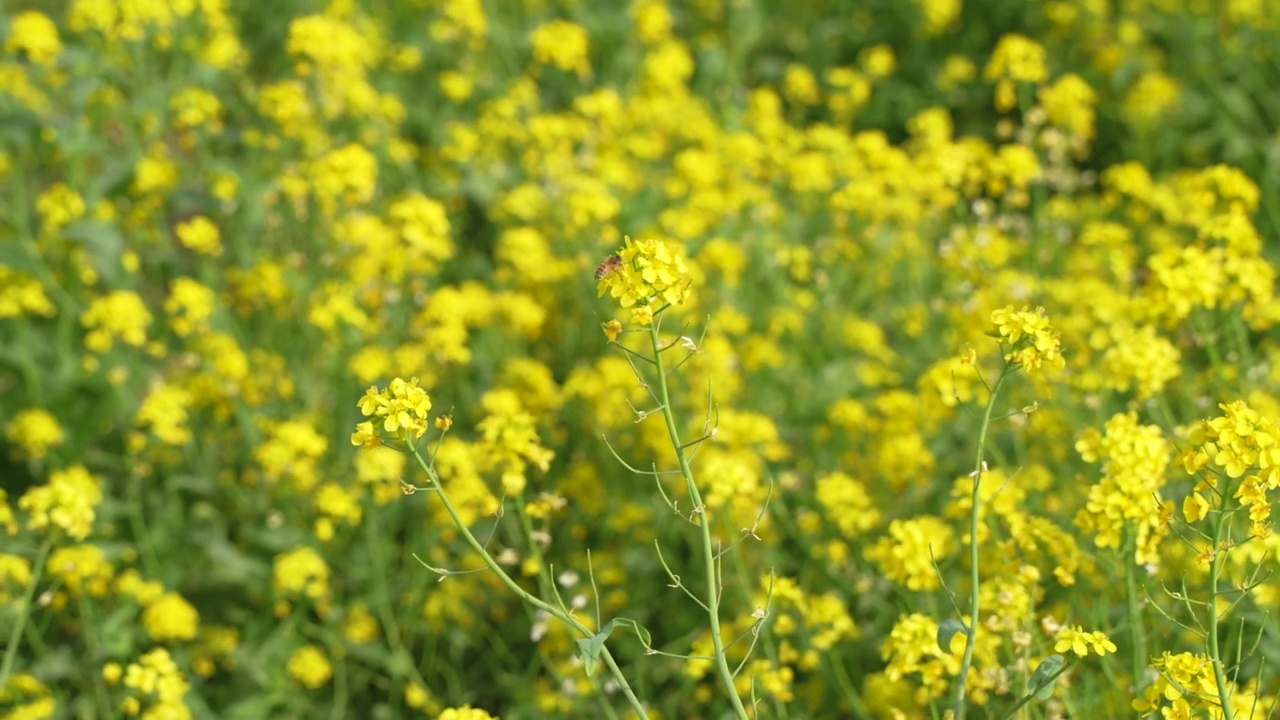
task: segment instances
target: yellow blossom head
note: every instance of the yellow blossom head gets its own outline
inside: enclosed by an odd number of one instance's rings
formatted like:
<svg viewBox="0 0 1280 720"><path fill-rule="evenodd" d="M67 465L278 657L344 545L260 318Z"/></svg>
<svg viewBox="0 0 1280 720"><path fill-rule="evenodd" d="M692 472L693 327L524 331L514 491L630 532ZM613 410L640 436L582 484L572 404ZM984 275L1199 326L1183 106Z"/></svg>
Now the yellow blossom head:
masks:
<svg viewBox="0 0 1280 720"><path fill-rule="evenodd" d="M1011 306L992 312L991 319L995 327L990 334L1009 348L1004 357L1007 362L1029 369L1039 369L1043 363L1060 370L1066 364L1061 352L1061 344L1058 332L1050 326L1043 308L1015 310Z"/></svg>
<svg viewBox="0 0 1280 720"><path fill-rule="evenodd" d="M652 239L635 242L626 237L624 248L617 253L622 261L616 268L602 277L598 283L599 296L607 292L619 301L620 306L627 309L637 305L649 307L654 314L671 305L683 305L689 298L691 285L689 270L682 256L664 241ZM644 318L633 318L639 323Z"/></svg>

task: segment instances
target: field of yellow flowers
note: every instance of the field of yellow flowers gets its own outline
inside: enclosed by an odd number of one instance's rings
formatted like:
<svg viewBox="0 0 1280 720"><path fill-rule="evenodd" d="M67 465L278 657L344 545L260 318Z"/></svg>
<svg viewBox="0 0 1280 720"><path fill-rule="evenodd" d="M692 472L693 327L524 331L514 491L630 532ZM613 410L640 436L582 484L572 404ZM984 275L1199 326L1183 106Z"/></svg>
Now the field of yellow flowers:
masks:
<svg viewBox="0 0 1280 720"><path fill-rule="evenodd" d="M615 6L578 0L11 0L0 4L0 697L0 718L532 720L536 718L1265 719L1280 716L1280 543L1270 511L1280 480L1280 301L1275 292L1280 209L1280 6L1267 0L877 0L634 0Z"/></svg>

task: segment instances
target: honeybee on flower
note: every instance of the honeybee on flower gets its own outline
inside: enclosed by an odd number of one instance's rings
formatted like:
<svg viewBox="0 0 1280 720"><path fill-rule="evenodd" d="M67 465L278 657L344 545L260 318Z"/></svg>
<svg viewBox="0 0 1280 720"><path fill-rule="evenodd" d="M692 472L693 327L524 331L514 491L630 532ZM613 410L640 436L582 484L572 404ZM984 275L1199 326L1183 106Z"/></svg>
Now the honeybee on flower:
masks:
<svg viewBox="0 0 1280 720"><path fill-rule="evenodd" d="M636 317L637 324L648 325L653 315L670 305L683 305L688 298L691 287L688 268L679 249L661 240L651 239L634 242L629 238L624 238L624 247L600 265L598 288L600 295L610 294L624 308L644 307L648 317Z"/></svg>
<svg viewBox="0 0 1280 720"><path fill-rule="evenodd" d="M601 280L619 268L622 264L622 259L620 255L615 254L608 257L598 265L593 276L597 281Z"/></svg>

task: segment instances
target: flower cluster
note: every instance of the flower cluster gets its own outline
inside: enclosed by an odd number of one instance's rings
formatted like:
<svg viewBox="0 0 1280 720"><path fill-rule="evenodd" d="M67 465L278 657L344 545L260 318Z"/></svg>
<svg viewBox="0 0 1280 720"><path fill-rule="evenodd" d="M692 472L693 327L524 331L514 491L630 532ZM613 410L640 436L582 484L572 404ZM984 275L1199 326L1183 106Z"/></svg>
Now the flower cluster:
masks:
<svg viewBox="0 0 1280 720"><path fill-rule="evenodd" d="M65 434L56 417L48 411L40 408L30 408L18 412L5 427L4 433L7 440L22 451L26 456L34 460L42 460L51 448L57 447L64 442Z"/></svg>
<svg viewBox="0 0 1280 720"><path fill-rule="evenodd" d="M1132 708L1144 717L1157 716L1161 718L1226 717L1220 702L1212 660L1203 655L1185 652L1174 654L1166 651L1152 661L1151 667L1160 673L1155 682L1146 688L1140 696L1132 701ZM1231 682L1230 708L1234 717L1247 718L1259 717L1253 713L1261 698L1250 688L1237 688Z"/></svg>
<svg viewBox="0 0 1280 720"><path fill-rule="evenodd" d="M647 325L652 321L653 315L667 305L683 305L689 298L691 285L689 270L683 258L664 241L652 239L635 242L626 237L624 247L617 252L621 262L599 280L598 287L601 296L608 292L624 308L638 307L632 311L632 321L639 325ZM654 304L661 305L655 310Z"/></svg>
<svg viewBox="0 0 1280 720"><path fill-rule="evenodd" d="M1196 474L1207 467L1233 480L1244 477L1234 490L1234 496L1248 511L1251 523L1250 534L1258 538L1268 538L1273 531L1270 523L1271 505L1266 493L1280 486L1280 429L1270 418L1251 408L1243 400L1219 405L1224 415L1195 423L1189 435L1190 446L1182 455L1182 463L1189 474ZM1183 510L1188 521L1195 521L1204 517L1213 504L1210 491L1219 488L1219 479L1214 473L1204 474L1184 501Z"/></svg>
<svg viewBox="0 0 1280 720"><path fill-rule="evenodd" d="M1055 652L1063 653L1069 650L1079 656L1084 657L1091 652L1096 655L1103 655L1116 652L1117 646L1101 631L1084 632L1080 626L1063 627L1056 635L1054 648Z"/></svg>
<svg viewBox="0 0 1280 720"><path fill-rule="evenodd" d="M65 470L52 473L47 484L31 488L19 500L18 506L31 514L27 526L34 530L42 530L50 525L65 532L73 539L81 540L90 534L95 518L95 509L102 500L101 481L92 475L82 466L75 466Z"/></svg>
<svg viewBox="0 0 1280 720"><path fill-rule="evenodd" d="M381 429L398 439L414 441L422 437L428 429L427 422L432 405L428 393L418 386L418 377L408 381L398 378L393 379L384 391L371 386L357 404L365 417L372 416L380 420ZM380 439L372 421L358 423L356 432L351 435L352 445L368 447L378 444Z"/></svg>
<svg viewBox="0 0 1280 720"><path fill-rule="evenodd" d="M119 665L109 662L103 669L104 678L113 684L120 682L132 692L122 703L122 709L129 715L140 715L145 718L191 718L191 712L183 700L190 686L167 649L158 647L142 655L137 662L131 663L124 669L122 679Z"/></svg>
<svg viewBox="0 0 1280 720"><path fill-rule="evenodd" d="M1058 370L1065 366L1059 333L1051 327L1043 308L1014 310L1012 305L992 312L991 321L994 325L994 336L1009 348L1005 356L1006 362L1030 369L1038 369L1045 364Z"/></svg>
<svg viewBox="0 0 1280 720"><path fill-rule="evenodd" d="M1172 446L1158 426L1138 424L1136 412L1117 415L1108 420L1102 434L1094 428L1087 428L1076 442L1076 450L1087 463L1103 463L1103 477L1089 489L1087 503L1076 513L1075 524L1083 531L1092 535L1097 547L1120 549L1126 527L1132 527L1136 535L1134 558L1137 563L1154 566L1159 563L1159 546L1170 530L1164 518L1172 504L1162 500L1160 493L1173 452Z"/></svg>

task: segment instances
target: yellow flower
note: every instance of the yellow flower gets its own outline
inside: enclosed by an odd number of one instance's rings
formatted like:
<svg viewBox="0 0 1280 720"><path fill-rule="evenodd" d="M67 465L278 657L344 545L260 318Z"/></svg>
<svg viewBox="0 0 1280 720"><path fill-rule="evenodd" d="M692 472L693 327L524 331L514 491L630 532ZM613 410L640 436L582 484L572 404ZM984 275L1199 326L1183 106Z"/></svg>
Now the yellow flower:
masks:
<svg viewBox="0 0 1280 720"><path fill-rule="evenodd" d="M193 404L192 393L182 388L161 382L153 386L141 403L135 416L134 422L137 427L150 430L153 435L163 443L174 447L184 445L191 440L191 431L188 425L188 410Z"/></svg>
<svg viewBox="0 0 1280 720"><path fill-rule="evenodd" d="M155 599L144 610L142 618L143 626L151 637L158 642L183 641L193 639L197 634L199 623L199 615L195 608L177 593L168 592Z"/></svg>
<svg viewBox="0 0 1280 720"><path fill-rule="evenodd" d="M789 101L810 106L817 103L821 100L821 92L816 78L810 68L794 63L787 66L783 81L783 93Z"/></svg>
<svg viewBox="0 0 1280 720"><path fill-rule="evenodd" d="M101 482L81 466L77 465L67 469L53 472L47 484L30 488L19 500L19 508L29 511L28 527L37 531L52 525L66 532L68 536L76 540L82 540L90 533L95 517L95 508L102 501Z"/></svg>
<svg viewBox="0 0 1280 720"><path fill-rule="evenodd" d="M351 607L342 622L343 633L350 642L357 644L367 644L377 639L379 634L379 625L367 608L363 603L357 603Z"/></svg>
<svg viewBox="0 0 1280 720"><path fill-rule="evenodd" d="M550 64L562 70L575 72L580 77L585 77L591 72L588 55L589 45L589 37L585 28L572 22L556 20L539 25L532 33L533 56L535 61L542 64Z"/></svg>
<svg viewBox="0 0 1280 720"><path fill-rule="evenodd" d="M665 0L635 0L630 7L629 14L638 37L643 44L652 45L665 40L671 36L673 24L673 19Z"/></svg>
<svg viewBox="0 0 1280 720"><path fill-rule="evenodd" d="M93 597L102 597L107 594L113 570L103 551L95 545L80 545L58 548L51 554L47 564L48 572L63 582L73 595L87 594Z"/></svg>
<svg viewBox="0 0 1280 720"><path fill-rule="evenodd" d="M1060 369L1066 365L1062 355L1059 334L1049 324L1043 308L1037 308L1033 311L1026 308L1017 312L1011 306L991 312L991 320L995 327L995 336L1009 349L1005 356L1005 361L1030 369L1038 369L1045 363L1054 368Z"/></svg>
<svg viewBox="0 0 1280 720"><path fill-rule="evenodd" d="M10 318L19 317L27 313L48 317L55 315L56 310L46 294L39 280L6 266L0 265L0 318Z"/></svg>
<svg viewBox="0 0 1280 720"><path fill-rule="evenodd" d="M427 431L427 421L432 404L429 396L424 389L418 387L418 377L407 381L397 377L392 380L386 390L379 390L375 387L368 388L365 394L357 404L363 415L380 419L382 429L396 437L417 440ZM352 437L353 444L368 446L374 442L370 433L373 429L371 423L366 429L362 423Z"/></svg>
<svg viewBox="0 0 1280 720"><path fill-rule="evenodd" d="M80 194L63 183L57 182L40 194L36 201L36 209L41 218L41 228L44 233L52 235L65 226L82 218L86 212L86 203Z"/></svg>
<svg viewBox="0 0 1280 720"><path fill-rule="evenodd" d="M147 328L153 318L142 299L132 291L120 290L92 300L81 316L81 323L87 331L84 340L85 346L92 351L102 353L110 351L116 338L134 347L142 347L147 342Z"/></svg>
<svg viewBox="0 0 1280 720"><path fill-rule="evenodd" d="M173 231L182 245L198 254L210 257L219 257L223 251L219 229L211 220L203 216L196 216L185 222L178 223Z"/></svg>
<svg viewBox="0 0 1280 720"><path fill-rule="evenodd" d="M329 568L322 558L315 551L308 547L301 547L276 557L273 564L273 587L277 593L291 597L305 597L315 600L326 598L329 592Z"/></svg>
<svg viewBox="0 0 1280 720"><path fill-rule="evenodd" d="M164 301L164 310L170 317L170 325L178 336L185 337L202 330L207 330L208 322L217 306L217 299L213 290L191 278L179 277L172 283L169 297Z"/></svg>
<svg viewBox="0 0 1280 720"><path fill-rule="evenodd" d="M55 416L46 410L35 408L19 411L5 427L5 437L26 456L34 460L40 460L45 457L49 449L62 444L64 440L64 433Z"/></svg>
<svg viewBox="0 0 1280 720"><path fill-rule="evenodd" d="M1121 116L1132 124L1142 126L1151 126L1167 118L1170 112L1176 109L1181 100L1181 89L1176 79L1166 74L1156 71L1150 71L1141 75L1124 97L1121 108Z"/></svg>
<svg viewBox="0 0 1280 720"><path fill-rule="evenodd" d="M984 80L991 83L1001 79L1007 79L1019 82L1037 83L1045 81L1048 77L1045 49L1033 40L1017 33L1011 33L1005 35L999 40L983 73Z"/></svg>
<svg viewBox="0 0 1280 720"><path fill-rule="evenodd" d="M1087 655L1091 651L1097 655L1103 655L1115 652L1117 648L1103 633L1096 631L1085 633L1080 626L1073 626L1068 628L1064 628L1058 632L1054 648L1056 652L1062 653L1069 650L1082 657Z"/></svg>
<svg viewBox="0 0 1280 720"><path fill-rule="evenodd" d="M887 44L879 44L863 49L858 56L859 64L864 73L873 80L882 78L892 74L896 67L896 59L892 47Z"/></svg>
<svg viewBox="0 0 1280 720"><path fill-rule="evenodd" d="M287 671L290 677L309 689L316 689L327 683L332 676L332 667L328 659L321 649L314 645L308 644L299 649L292 654L287 663Z"/></svg>
<svg viewBox="0 0 1280 720"><path fill-rule="evenodd" d="M63 49L56 26L48 17L37 11L26 11L17 14L10 21L9 34L4 47L5 53L24 53L32 63L49 67L53 65Z"/></svg>
<svg viewBox="0 0 1280 720"><path fill-rule="evenodd" d="M9 592L11 588L15 589L20 593L31 582L31 565L29 560L15 555L0 554L0 603L8 603L13 599Z"/></svg>
<svg viewBox="0 0 1280 720"><path fill-rule="evenodd" d="M639 303L643 304L660 303L667 305L682 305L688 299L691 283L684 258L663 241L651 239L633 243L630 238L625 238L625 247L617 253L622 259L621 266L606 275L598 282L598 292L602 297L606 291L613 297L618 299L622 307L629 308Z"/></svg>
<svg viewBox="0 0 1280 720"><path fill-rule="evenodd" d="M190 687L167 650L163 648L155 648L142 656L137 663L130 663L126 669L123 681L124 686L136 690L141 696L153 696L156 701L151 710L156 711L156 706L169 706L170 713L155 712L154 717L190 718L189 711L182 704L182 698ZM179 711L183 714L172 714Z"/></svg>

